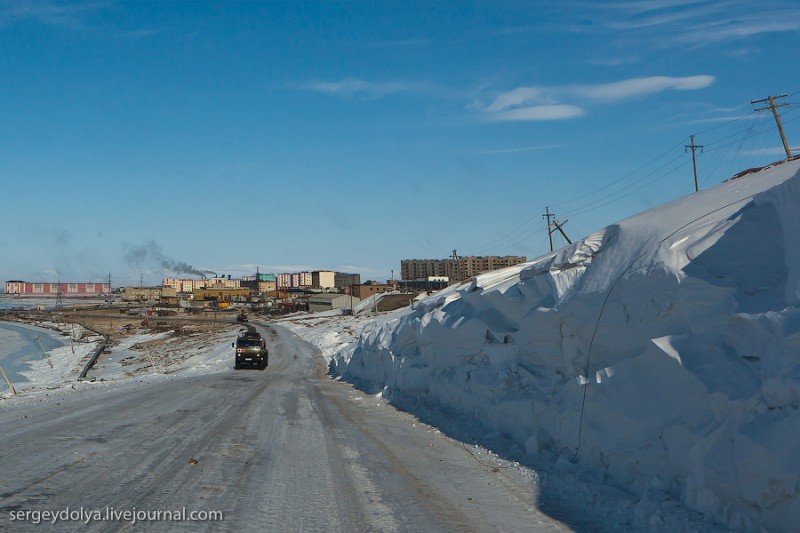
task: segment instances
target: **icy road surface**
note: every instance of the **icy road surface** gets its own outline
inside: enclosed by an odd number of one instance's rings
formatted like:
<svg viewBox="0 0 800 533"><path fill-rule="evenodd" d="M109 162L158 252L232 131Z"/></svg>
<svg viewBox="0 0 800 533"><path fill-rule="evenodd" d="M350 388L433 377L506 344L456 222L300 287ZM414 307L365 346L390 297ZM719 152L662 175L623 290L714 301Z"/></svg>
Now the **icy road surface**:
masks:
<svg viewBox="0 0 800 533"><path fill-rule="evenodd" d="M566 531L570 528L537 510L536 485L514 468L493 468L487 457L480 461L462 445L382 402L326 377L316 349L283 327L259 327L270 347L270 366L264 371L234 370L119 388L101 394L76 392L51 398L46 402L21 402L0 406L0 531L304 531ZM223 521L129 523L124 521L58 522L50 526L19 520L24 511L101 510L108 508L118 511L222 511Z"/></svg>

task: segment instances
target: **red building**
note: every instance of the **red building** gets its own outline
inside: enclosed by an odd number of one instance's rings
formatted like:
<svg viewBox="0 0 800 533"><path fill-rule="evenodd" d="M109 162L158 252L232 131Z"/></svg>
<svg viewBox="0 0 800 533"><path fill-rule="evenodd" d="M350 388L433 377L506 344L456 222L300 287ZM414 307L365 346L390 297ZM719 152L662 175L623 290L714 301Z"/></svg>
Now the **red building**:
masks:
<svg viewBox="0 0 800 533"><path fill-rule="evenodd" d="M109 295L111 292L111 287L109 283L95 283L91 282L69 283L29 282L15 280L5 282L4 292L8 295L14 295L34 297L55 297L59 295L66 298L79 297L95 297Z"/></svg>

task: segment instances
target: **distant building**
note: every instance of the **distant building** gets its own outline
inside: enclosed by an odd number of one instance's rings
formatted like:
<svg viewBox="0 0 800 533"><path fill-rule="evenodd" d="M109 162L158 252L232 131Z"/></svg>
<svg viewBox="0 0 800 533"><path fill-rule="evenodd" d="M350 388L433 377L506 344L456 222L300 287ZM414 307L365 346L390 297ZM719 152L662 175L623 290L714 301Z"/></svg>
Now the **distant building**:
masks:
<svg viewBox="0 0 800 533"><path fill-rule="evenodd" d="M387 284L366 283L352 286L352 294L360 299L365 299L375 294L396 290L394 286Z"/></svg>
<svg viewBox="0 0 800 533"><path fill-rule="evenodd" d="M201 288L193 290L193 300L211 300L219 302L246 302L250 296L250 290L246 288L208 287L210 288Z"/></svg>
<svg viewBox="0 0 800 533"><path fill-rule="evenodd" d="M65 298L106 296L111 294L111 287L110 283L95 283L91 282L65 283L41 283L13 280L5 282L4 287L4 292L9 295L16 295L30 297L55 297L60 296Z"/></svg>
<svg viewBox="0 0 800 533"><path fill-rule="evenodd" d="M427 278L412 280L403 280L399 282L399 288L410 291L423 291L430 292L440 290L446 288L449 284L449 278L441 276L430 276Z"/></svg>
<svg viewBox="0 0 800 533"><path fill-rule="evenodd" d="M311 287L315 288L324 289L331 289L335 287L335 272L331 271L315 271L311 273L312 277L312 282Z"/></svg>
<svg viewBox="0 0 800 533"><path fill-rule="evenodd" d="M505 268L518 264L526 262L527 258L523 256L462 256L457 261L453 259L425 259L421 260L415 259L401 260L401 276L403 280L412 280L425 279L431 276L447 277L453 283L462 281L484 272Z"/></svg>
<svg viewBox="0 0 800 533"><path fill-rule="evenodd" d="M334 287L343 289L344 288L348 289L353 285L359 285L361 282L361 278L360 274L342 273L336 271L334 278Z"/></svg>
<svg viewBox="0 0 800 533"><path fill-rule="evenodd" d="M137 287L129 286L122 288L122 295L121 297L123 301L137 301L141 302L148 301L159 301L162 295L163 287Z"/></svg>
<svg viewBox="0 0 800 533"><path fill-rule="evenodd" d="M240 287L240 279L223 278L193 279L188 279L166 278L162 280L162 287L170 287L175 289L179 293L192 293L195 289L204 288L236 288Z"/></svg>
<svg viewBox="0 0 800 533"><path fill-rule="evenodd" d="M300 272L298 273L282 273L277 275L277 289L306 288L313 286L312 272Z"/></svg>
<svg viewBox="0 0 800 533"><path fill-rule="evenodd" d="M348 295L334 293L322 293L309 296L308 307L309 312L320 312L344 308L349 308L359 302L360 298L352 297Z"/></svg>
<svg viewBox="0 0 800 533"><path fill-rule="evenodd" d="M252 276L246 276L241 278L240 286L245 287L250 289L251 293L265 294L277 290L277 280L275 274L265 274L259 273Z"/></svg>

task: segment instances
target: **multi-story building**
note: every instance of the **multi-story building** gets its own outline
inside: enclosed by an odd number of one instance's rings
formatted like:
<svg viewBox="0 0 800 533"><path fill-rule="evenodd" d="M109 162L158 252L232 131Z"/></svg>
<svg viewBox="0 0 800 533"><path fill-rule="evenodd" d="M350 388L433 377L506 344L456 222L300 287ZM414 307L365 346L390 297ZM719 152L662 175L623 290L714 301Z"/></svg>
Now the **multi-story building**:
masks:
<svg viewBox="0 0 800 533"><path fill-rule="evenodd" d="M336 272L334 276L334 287L343 289L345 288L349 289L353 285L359 285L361 282L361 278L360 274L356 274L344 273Z"/></svg>
<svg viewBox="0 0 800 533"><path fill-rule="evenodd" d="M162 287L167 287L174 288L179 293L192 293L195 289L206 288L236 288L240 287L240 280L223 277L219 278L193 279L164 278L162 281Z"/></svg>
<svg viewBox="0 0 800 533"><path fill-rule="evenodd" d="M307 288L313 286L313 278L311 272L301 272L297 273L282 273L277 275L277 281L278 289L299 288Z"/></svg>
<svg viewBox="0 0 800 533"><path fill-rule="evenodd" d="M335 287L335 272L331 271L315 271L311 273L312 275L312 287L322 289L330 289Z"/></svg>
<svg viewBox="0 0 800 533"><path fill-rule="evenodd" d="M432 276L438 276L448 277L451 283L463 281L483 272L504 268L526 262L527 258L523 256L467 256L456 259L429 259L419 260L415 259L401 260L401 276L403 280L425 279Z"/></svg>
<svg viewBox="0 0 800 533"><path fill-rule="evenodd" d="M47 282L41 283L14 280L5 282L4 287L5 294L14 295L36 297L54 297L61 296L66 298L81 297L92 297L103 296L111 294L111 287L110 283L95 283L89 282L69 283L51 283Z"/></svg>
<svg viewBox="0 0 800 533"><path fill-rule="evenodd" d="M159 301L162 295L163 287L137 287L129 286L122 288L122 301L138 301L142 302L147 301Z"/></svg>
<svg viewBox="0 0 800 533"><path fill-rule="evenodd" d="M257 273L257 275L241 277L240 287L245 287L250 289L251 293L265 294L276 290L277 286L277 280L275 274L269 274Z"/></svg>

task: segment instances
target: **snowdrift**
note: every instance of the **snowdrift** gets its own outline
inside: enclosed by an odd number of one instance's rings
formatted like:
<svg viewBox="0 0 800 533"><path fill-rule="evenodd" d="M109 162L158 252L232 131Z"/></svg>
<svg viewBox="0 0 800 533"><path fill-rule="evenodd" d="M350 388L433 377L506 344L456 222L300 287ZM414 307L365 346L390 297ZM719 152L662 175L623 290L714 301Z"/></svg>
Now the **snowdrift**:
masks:
<svg viewBox="0 0 800 533"><path fill-rule="evenodd" d="M391 315L333 358L332 371L361 386L390 396L411 395L451 412L470 413L487 429L505 434L529 454L551 453L599 471L610 482L640 494L656 516L660 503L675 498L734 529L792 530L800 513L800 387L800 161L789 161L653 209L606 228L566 248L522 265L486 274L415 303L410 310Z"/></svg>

